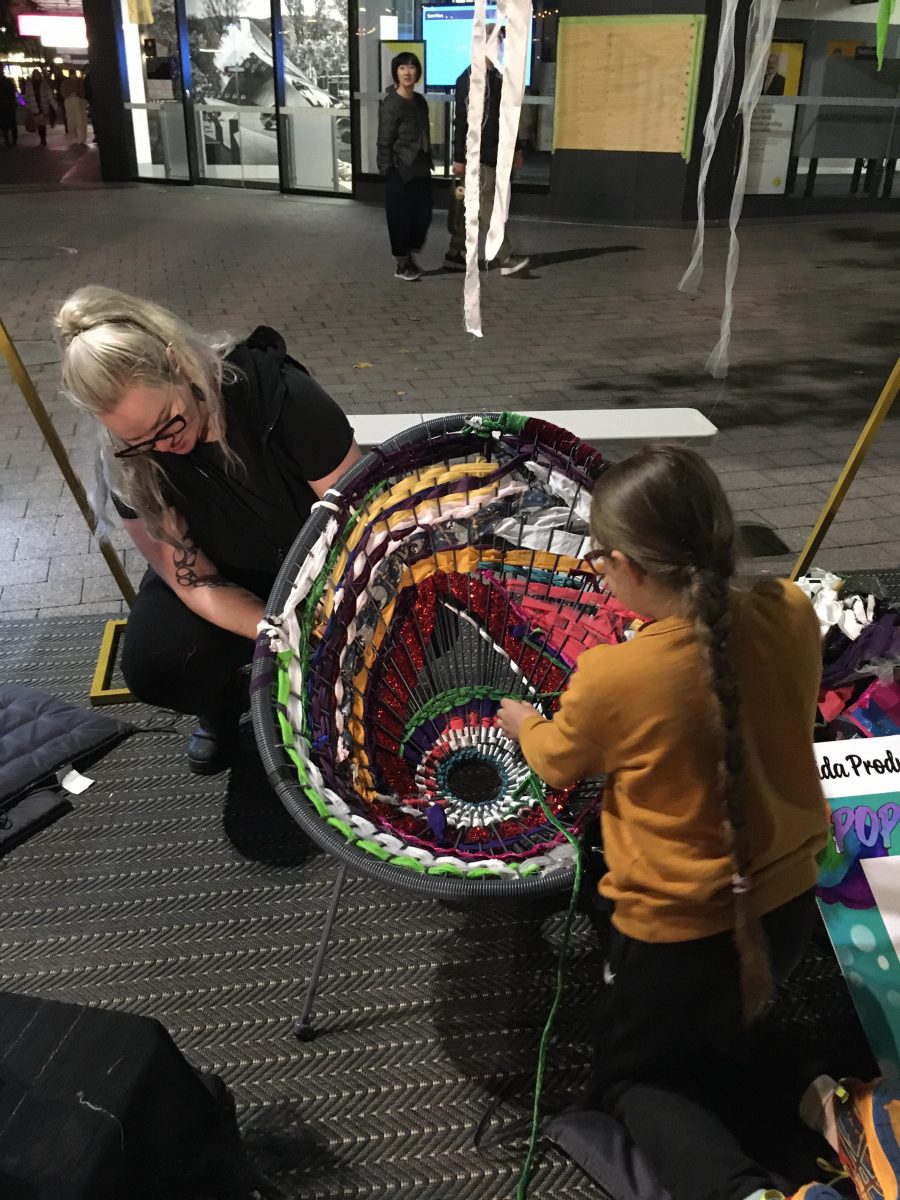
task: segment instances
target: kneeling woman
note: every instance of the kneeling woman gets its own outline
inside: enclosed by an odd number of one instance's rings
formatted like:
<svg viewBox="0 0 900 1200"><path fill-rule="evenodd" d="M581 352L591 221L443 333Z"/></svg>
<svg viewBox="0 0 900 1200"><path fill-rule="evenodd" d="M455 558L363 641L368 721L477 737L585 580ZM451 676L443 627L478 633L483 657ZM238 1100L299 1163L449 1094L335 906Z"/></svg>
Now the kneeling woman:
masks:
<svg viewBox="0 0 900 1200"><path fill-rule="evenodd" d="M267 596L283 560L314 503L361 456L348 421L336 404L288 353L281 335L263 326L237 345L213 345L163 307L106 288L88 285L75 293L61 307L56 320L64 348L63 385L73 402L101 424L96 508L101 516L110 495L130 537L149 564L128 621L121 665L130 690L142 701L200 717L187 750L192 771L208 775L223 769L235 744L239 718L248 706L248 665Z"/></svg>

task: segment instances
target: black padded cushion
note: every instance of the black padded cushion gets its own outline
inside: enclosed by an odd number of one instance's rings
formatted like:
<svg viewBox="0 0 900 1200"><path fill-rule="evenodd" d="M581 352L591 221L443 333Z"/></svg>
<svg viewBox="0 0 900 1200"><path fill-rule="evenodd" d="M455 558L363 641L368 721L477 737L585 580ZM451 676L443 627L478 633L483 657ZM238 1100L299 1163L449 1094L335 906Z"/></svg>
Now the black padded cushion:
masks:
<svg viewBox="0 0 900 1200"><path fill-rule="evenodd" d="M86 769L133 730L130 725L100 713L76 707L42 692L16 684L0 684L0 854L4 853L35 831L69 810L71 804L57 786L56 771L71 764Z"/></svg>

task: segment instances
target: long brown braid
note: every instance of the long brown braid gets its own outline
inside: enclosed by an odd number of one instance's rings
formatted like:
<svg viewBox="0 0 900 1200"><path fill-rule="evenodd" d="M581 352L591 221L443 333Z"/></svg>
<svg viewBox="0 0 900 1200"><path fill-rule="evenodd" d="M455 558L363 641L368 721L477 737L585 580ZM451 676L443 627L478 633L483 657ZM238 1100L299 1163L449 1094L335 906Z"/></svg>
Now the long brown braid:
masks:
<svg viewBox="0 0 900 1200"><path fill-rule="evenodd" d="M697 453L682 447L650 446L600 475L594 488L590 528L597 545L623 553L636 567L683 594L709 669L712 691L717 701L712 714L721 747L717 776L725 846L733 861L734 936L739 958L742 1002L746 1021L752 1021L771 997L773 986L768 950L760 922L752 913L749 901L751 852L745 801L740 781L743 763L739 689L733 659L730 587L736 569L736 533L732 511L716 474Z"/></svg>
<svg viewBox="0 0 900 1200"><path fill-rule="evenodd" d="M739 786L744 754L740 723L740 698L733 660L729 579L713 570L688 568L688 594L698 640L704 651L709 665L713 691L718 701L719 732L722 748L717 781L720 792L724 828L734 865L732 888L734 907L734 935L740 961L742 1002L745 1019L749 1022L759 1013L771 996L773 985L768 949L759 920L752 915L749 906L751 854L746 808Z"/></svg>

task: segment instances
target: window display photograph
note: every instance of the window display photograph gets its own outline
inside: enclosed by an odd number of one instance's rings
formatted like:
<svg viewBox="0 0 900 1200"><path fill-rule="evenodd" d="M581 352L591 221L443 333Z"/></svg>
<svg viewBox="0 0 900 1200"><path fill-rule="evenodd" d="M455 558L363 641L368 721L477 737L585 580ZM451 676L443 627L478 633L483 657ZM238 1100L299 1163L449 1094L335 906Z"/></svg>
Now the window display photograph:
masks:
<svg viewBox="0 0 900 1200"><path fill-rule="evenodd" d="M202 124L202 169L207 179L233 183L279 185L278 119L270 7L258 0L187 0L187 13L195 102ZM288 185L338 191L350 189L348 89L346 5L316 3L312 6L289 0L284 10L284 103L281 107Z"/></svg>

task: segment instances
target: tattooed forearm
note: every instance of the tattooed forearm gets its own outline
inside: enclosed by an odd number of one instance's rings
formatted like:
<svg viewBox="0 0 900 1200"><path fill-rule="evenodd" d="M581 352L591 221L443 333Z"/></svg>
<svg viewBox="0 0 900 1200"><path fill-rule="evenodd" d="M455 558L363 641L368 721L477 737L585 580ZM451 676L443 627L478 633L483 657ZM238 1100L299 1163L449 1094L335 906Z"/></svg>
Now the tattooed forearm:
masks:
<svg viewBox="0 0 900 1200"><path fill-rule="evenodd" d="M189 534L185 534L182 546L174 549L173 556L176 583L184 587L200 587L213 588L234 587L238 586L215 572L204 575L199 574L196 569L196 563L199 552L198 548Z"/></svg>

